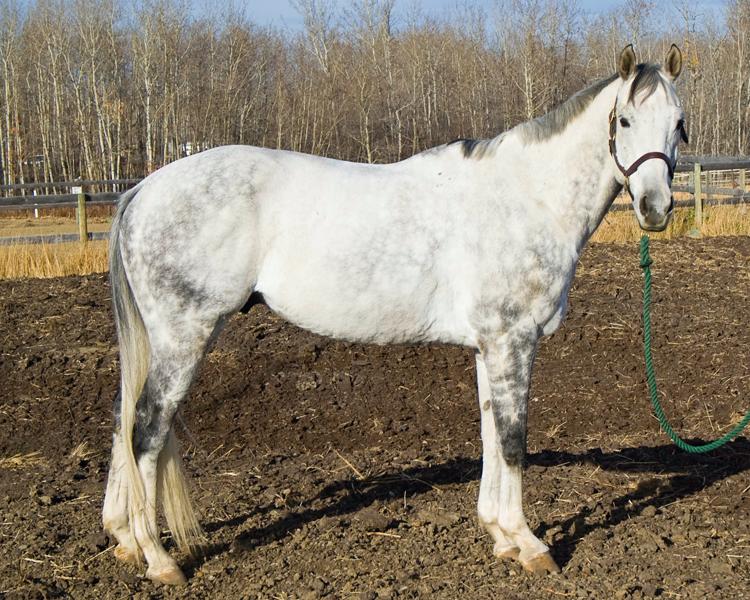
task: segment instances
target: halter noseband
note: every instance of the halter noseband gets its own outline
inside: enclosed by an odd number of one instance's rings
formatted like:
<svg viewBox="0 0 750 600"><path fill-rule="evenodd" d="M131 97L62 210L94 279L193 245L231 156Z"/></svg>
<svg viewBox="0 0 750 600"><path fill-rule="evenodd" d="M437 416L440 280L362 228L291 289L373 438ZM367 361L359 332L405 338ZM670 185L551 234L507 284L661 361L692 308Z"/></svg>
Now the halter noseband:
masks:
<svg viewBox="0 0 750 600"><path fill-rule="evenodd" d="M615 142L617 121L616 103L609 115L609 151L616 165L625 177L625 187L630 194L629 183L629 177L646 161L652 159L661 159L666 163L671 183L674 175L674 165L671 159L665 154L661 152L649 152L642 155L626 169L619 161L617 155L616 140Z"/></svg>

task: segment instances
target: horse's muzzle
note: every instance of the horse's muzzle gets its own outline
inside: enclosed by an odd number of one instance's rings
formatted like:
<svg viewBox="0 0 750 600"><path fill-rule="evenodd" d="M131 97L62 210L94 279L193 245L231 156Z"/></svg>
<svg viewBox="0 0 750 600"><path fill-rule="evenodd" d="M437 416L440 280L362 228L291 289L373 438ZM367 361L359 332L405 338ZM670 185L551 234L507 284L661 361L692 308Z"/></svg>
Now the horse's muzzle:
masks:
<svg viewBox="0 0 750 600"><path fill-rule="evenodd" d="M645 231L652 232L657 232L664 231L670 222L674 209L674 198L670 195L670 202L665 213L660 211L648 205L648 199L646 194L639 201L640 218L638 220L640 228Z"/></svg>

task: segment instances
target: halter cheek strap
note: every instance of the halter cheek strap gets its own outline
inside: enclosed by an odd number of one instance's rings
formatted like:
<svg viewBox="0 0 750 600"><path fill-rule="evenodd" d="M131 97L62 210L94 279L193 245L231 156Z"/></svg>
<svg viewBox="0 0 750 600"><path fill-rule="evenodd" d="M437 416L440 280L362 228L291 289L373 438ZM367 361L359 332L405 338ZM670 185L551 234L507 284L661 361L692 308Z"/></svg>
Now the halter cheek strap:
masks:
<svg viewBox="0 0 750 600"><path fill-rule="evenodd" d="M661 152L649 152L642 155L627 168L622 165L618 159L617 155L616 140L616 122L617 118L615 105L610 113L609 120L609 151L616 165L625 178L625 187L629 190L628 179L646 161L652 159L659 159L664 161L667 165L670 183L674 175L674 165L671 159L665 154Z"/></svg>

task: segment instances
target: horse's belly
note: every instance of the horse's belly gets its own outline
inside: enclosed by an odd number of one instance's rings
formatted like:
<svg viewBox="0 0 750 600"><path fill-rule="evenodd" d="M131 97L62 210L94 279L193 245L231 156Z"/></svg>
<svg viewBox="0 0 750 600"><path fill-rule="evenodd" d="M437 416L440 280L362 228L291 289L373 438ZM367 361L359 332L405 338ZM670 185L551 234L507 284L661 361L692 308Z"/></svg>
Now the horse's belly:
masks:
<svg viewBox="0 0 750 600"><path fill-rule="evenodd" d="M349 272L336 264L325 270L307 265L306 269L288 268L272 274L262 270L256 287L270 308L289 321L310 331L340 339L384 344L391 343L439 341L451 343L468 343L468 336L461 319L456 317L456 309L434 277L421 277L416 272L412 278L406 273L393 273L390 280L384 280L375 273L363 278L363 273Z"/></svg>

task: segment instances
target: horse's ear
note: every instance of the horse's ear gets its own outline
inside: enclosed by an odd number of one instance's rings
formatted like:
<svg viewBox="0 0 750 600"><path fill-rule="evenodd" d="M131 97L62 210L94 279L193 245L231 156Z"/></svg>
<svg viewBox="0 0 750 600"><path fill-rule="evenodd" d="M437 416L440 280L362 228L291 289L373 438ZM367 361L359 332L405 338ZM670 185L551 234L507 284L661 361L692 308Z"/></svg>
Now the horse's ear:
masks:
<svg viewBox="0 0 750 600"><path fill-rule="evenodd" d="M627 80L635 72L636 66L636 56L632 44L628 44L620 53L618 64L618 71L620 76L623 80Z"/></svg>
<svg viewBox="0 0 750 600"><path fill-rule="evenodd" d="M665 59L665 70L672 80L676 79L680 74L682 67L682 54L678 47L673 43Z"/></svg>

